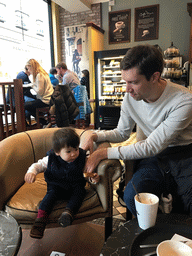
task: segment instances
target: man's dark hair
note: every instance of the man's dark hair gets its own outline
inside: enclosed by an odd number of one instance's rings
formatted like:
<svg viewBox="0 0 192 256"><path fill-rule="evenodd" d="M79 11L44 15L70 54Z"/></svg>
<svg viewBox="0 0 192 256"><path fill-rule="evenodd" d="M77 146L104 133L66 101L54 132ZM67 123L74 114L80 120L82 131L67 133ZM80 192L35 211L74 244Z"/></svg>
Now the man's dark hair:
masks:
<svg viewBox="0 0 192 256"><path fill-rule="evenodd" d="M73 128L65 127L60 129L55 132L54 132L52 140L52 147L55 153L59 153L60 152L62 148L69 147L76 148L78 147L80 142L80 138L78 134L77 134Z"/></svg>
<svg viewBox="0 0 192 256"><path fill-rule="evenodd" d="M61 62L57 64L56 68L60 69L61 68L62 68L66 70L67 70L67 65L63 62Z"/></svg>
<svg viewBox="0 0 192 256"><path fill-rule="evenodd" d="M139 45L129 49L120 64L121 71L122 70L127 70L135 67L138 68L139 72L140 75L144 75L148 81L149 81L152 75L156 72L160 72L160 74L162 73L164 65L163 56L161 52L157 47L150 45Z"/></svg>
<svg viewBox="0 0 192 256"><path fill-rule="evenodd" d="M57 72L56 68L51 68L49 72L49 73L53 75L57 74Z"/></svg>

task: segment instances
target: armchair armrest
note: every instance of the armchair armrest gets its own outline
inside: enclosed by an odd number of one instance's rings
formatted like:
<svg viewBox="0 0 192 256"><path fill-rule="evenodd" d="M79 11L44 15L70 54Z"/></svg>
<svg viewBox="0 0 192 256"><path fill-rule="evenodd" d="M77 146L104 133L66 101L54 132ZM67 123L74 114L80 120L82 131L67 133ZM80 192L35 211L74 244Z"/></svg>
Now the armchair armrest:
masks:
<svg viewBox="0 0 192 256"><path fill-rule="evenodd" d="M122 172L122 166L119 160L111 160L105 159L107 160L102 160L99 164L97 168L97 172L100 177L100 182L94 186L97 192L102 205L104 210L106 211L111 208L110 207L111 201L113 197L113 182L119 178L121 176Z"/></svg>
<svg viewBox="0 0 192 256"><path fill-rule="evenodd" d="M100 162L97 168L97 172L100 177L100 180L98 184L93 185L97 192L102 205L104 211L109 211L107 210L112 209L111 205L113 201L113 182L115 181L121 176L122 172L122 166L119 160L107 159L105 159ZM93 147L97 150L102 148L111 147L110 143L108 142L98 142L100 143L95 143L95 147ZM86 138L88 134L94 132L91 130L86 130L88 131L82 133L81 140L81 144L82 146L85 140L86 142ZM112 213L110 213L111 215L112 217Z"/></svg>

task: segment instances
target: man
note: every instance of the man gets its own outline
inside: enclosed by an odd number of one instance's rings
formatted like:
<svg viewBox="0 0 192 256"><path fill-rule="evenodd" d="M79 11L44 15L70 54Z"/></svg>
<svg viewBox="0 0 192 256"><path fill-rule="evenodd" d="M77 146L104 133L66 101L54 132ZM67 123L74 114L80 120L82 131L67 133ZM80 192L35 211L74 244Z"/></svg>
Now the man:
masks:
<svg viewBox="0 0 192 256"><path fill-rule="evenodd" d="M132 159L136 160L133 177L127 186L124 192L124 199L129 210L136 216L134 200L135 192L132 184L134 184L138 192L146 192L153 193L160 197L164 190L164 180L165 172L170 174L171 191L176 199L176 207L184 212L192 214L192 93L185 87L172 83L161 78L161 74L163 69L163 57L160 51L156 47L148 45L139 45L129 49L121 63L122 77L126 82L126 93L122 104L120 117L118 125L116 129L109 131L88 132L86 144L81 147L85 149L90 149L91 155L88 160L86 166L86 171L92 172L102 159L120 159L125 160ZM121 142L128 139L136 123L139 126L147 137L146 140L140 141L131 145L114 148L101 149L93 152L93 141L99 141Z"/></svg>
<svg viewBox="0 0 192 256"><path fill-rule="evenodd" d="M65 63L61 62L59 63L58 63L56 67L57 73L58 75L62 77L62 83L63 85L68 84L71 90L72 90L78 85L80 85L80 82L78 77L77 74L67 69L67 65Z"/></svg>
<svg viewBox="0 0 192 256"><path fill-rule="evenodd" d="M25 66L24 71L19 72L17 75L16 79L22 79L23 85L25 86L26 84L30 84L31 82L29 78L30 74L28 70L27 66ZM29 87L23 87L23 91L24 97L25 102L32 101L36 98L30 91L31 88Z"/></svg>
<svg viewBox="0 0 192 256"><path fill-rule="evenodd" d="M26 66L25 65L24 71L19 72L16 77L16 79L22 79L22 82L24 86L27 84L31 83L30 79L29 78L30 74ZM27 87L23 87L23 91L24 99L25 102L29 101L33 101L35 98L35 97L32 93L31 95L30 89L32 88ZM13 106L15 106L15 99L14 94L14 90L12 87L11 94L12 92L13 102ZM10 103L9 94L9 89L7 94L6 101L8 103Z"/></svg>

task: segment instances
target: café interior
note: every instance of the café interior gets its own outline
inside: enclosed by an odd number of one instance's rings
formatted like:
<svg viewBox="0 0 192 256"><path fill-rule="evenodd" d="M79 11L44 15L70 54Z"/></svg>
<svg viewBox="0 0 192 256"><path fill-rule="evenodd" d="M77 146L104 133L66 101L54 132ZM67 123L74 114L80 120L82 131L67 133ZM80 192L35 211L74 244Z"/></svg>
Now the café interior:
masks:
<svg viewBox="0 0 192 256"><path fill-rule="evenodd" d="M121 252L122 245L114 240L113 233L130 220L136 219L127 209L125 204L119 194L119 190L130 180L133 170L133 161L124 162L120 160L103 160L97 168L97 172L103 177L99 185L87 185L87 195L72 226L64 228L58 226L56 219L66 205L62 202L56 203L50 222L42 239L34 239L29 236L30 229L37 213L37 205L46 192L46 184L43 176L39 176L37 182L32 186L24 184L24 175L31 164L44 156L49 149L53 132L58 129L55 116L49 113L49 108L40 108L36 113L36 119L32 118L26 126L22 81L12 76L5 76L1 70L0 64L0 81L1 93L0 116L0 161L1 169L0 173L1 213L6 212L16 220L18 225L17 237L12 237L17 240L14 253L1 255L35 256L54 255L78 256L117 255L142 255L126 251ZM70 126L75 128L81 138L81 142L85 141L87 132L99 128L96 121L100 104L98 100L96 67L94 52L102 51L113 52L113 50L127 49L140 44L146 44L157 45L164 54L166 65L170 65L170 58L166 56L167 51L173 48L178 50L179 66L171 69L167 66L164 71L165 78L171 79L191 90L192 84L192 3L188 0L179 1L165 0L143 0L137 1L107 0L75 0L41 0L47 4L47 12L49 19L50 47L49 66L55 67L60 61L72 65L67 59L66 32L65 28L84 25L87 29L87 42L82 41L86 46L86 66L89 72L90 97L89 101L92 111L87 120L75 120ZM136 16L137 12L146 8L155 10L154 20L155 33L147 38L147 33L140 37L137 32L140 28ZM127 40L119 40L111 37L110 30L113 17L127 13L129 27ZM139 127L135 127L131 137L123 143L103 143L98 147L113 147L132 144L141 139L143 135ZM15 108L11 102L7 106L6 99L7 90L14 87L15 97ZM44 129L39 121L42 117L47 119L50 125ZM175 77L169 77L170 73L175 71ZM0 0L0 4L4 6L6 1ZM122 233L118 240L127 235ZM3 61L0 55L0 63ZM23 1L19 1L21 6ZM180 76L176 77L179 72ZM24 50L21 54L25 54Z"/></svg>

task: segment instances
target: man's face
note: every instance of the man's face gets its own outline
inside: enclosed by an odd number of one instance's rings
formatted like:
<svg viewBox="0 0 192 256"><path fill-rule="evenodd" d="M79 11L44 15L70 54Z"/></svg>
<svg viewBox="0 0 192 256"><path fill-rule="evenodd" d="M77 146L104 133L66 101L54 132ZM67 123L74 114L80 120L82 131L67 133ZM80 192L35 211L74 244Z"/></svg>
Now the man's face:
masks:
<svg viewBox="0 0 192 256"><path fill-rule="evenodd" d="M139 69L135 67L128 70L122 70L122 79L125 80L126 84L126 92L130 94L136 101L145 100L143 101L150 102L148 101L151 97L151 89L153 85L153 76L151 77L149 81L148 81L144 75L140 75L138 70Z"/></svg>
<svg viewBox="0 0 192 256"><path fill-rule="evenodd" d="M56 68L57 72L58 75L62 77L63 77L64 73L65 73L63 69L61 68Z"/></svg>

